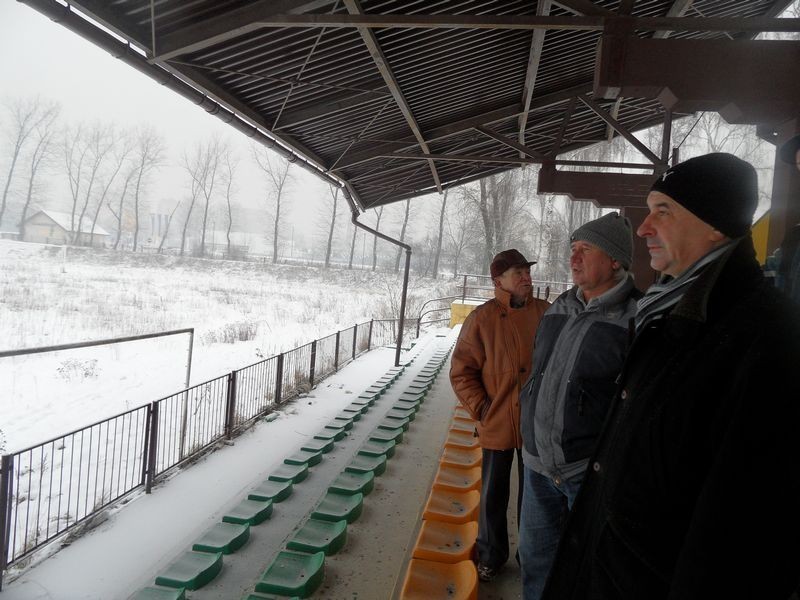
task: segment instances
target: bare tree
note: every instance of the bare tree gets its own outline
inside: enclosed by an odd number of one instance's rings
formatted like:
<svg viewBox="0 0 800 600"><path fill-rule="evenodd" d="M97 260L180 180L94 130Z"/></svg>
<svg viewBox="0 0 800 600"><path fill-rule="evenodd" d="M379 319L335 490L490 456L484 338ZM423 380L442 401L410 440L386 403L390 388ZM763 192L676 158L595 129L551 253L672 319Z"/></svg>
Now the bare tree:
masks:
<svg viewBox="0 0 800 600"><path fill-rule="evenodd" d="M9 191L16 165L21 155L24 146L31 135L42 123L53 120L59 111L59 107L53 103L47 103L38 97L28 99L15 99L8 102L7 107L11 116L9 136L12 140L11 149L11 158L0 204L0 224L6 211Z"/></svg>
<svg viewBox="0 0 800 600"><path fill-rule="evenodd" d="M228 153L227 146L216 137L206 142L197 146L191 159L185 162L185 166L192 180L192 205L186 222L188 223L192 208L197 197L201 194L205 200L201 225L201 238L199 247L197 252L199 256L205 256L205 243L210 205L217 183L217 175L223 155Z"/></svg>
<svg viewBox="0 0 800 600"><path fill-rule="evenodd" d="M478 189L468 195L476 206L480 215L483 226L483 249L482 272L486 272L495 253L507 247L509 238L520 239L519 231L525 220L519 218L523 211L524 199L516 193L516 183L515 179L518 175L514 170L480 179Z"/></svg>
<svg viewBox="0 0 800 600"><path fill-rule="evenodd" d="M278 254L280 228L282 215L283 201L283 195L291 181L289 170L290 163L284 158L276 156L264 146L254 146L252 148L254 160L258 166L265 174L268 188L267 199L271 198L274 209L272 214L273 222L273 250L272 263L277 262Z"/></svg>
<svg viewBox="0 0 800 600"><path fill-rule="evenodd" d="M233 195L235 191L234 181L234 177L238 164L238 159L229 151L225 153L225 185L226 189L225 193L227 209L227 221L226 238L227 242L226 249L226 257L231 257L231 234L233 222Z"/></svg>
<svg viewBox="0 0 800 600"><path fill-rule="evenodd" d="M438 234L436 240L436 245L432 270L432 278L438 278L438 272L443 240L443 234L446 210L448 193L449 193L449 189L445 189L444 191L440 213L438 227Z"/></svg>
<svg viewBox="0 0 800 600"><path fill-rule="evenodd" d="M135 173L134 180L134 226L133 251L136 253L140 226L139 216L140 206L147 178L151 172L163 163L164 143L162 139L154 129L147 127L140 129L137 135L134 156Z"/></svg>
<svg viewBox="0 0 800 600"><path fill-rule="evenodd" d="M407 229L407 225L409 220L410 208L410 200L405 200L405 209L404 216L401 229L400 238L399 237L400 242L404 242ZM402 256L403 248L398 246L394 268L395 272L399 272L401 256Z"/></svg>
<svg viewBox="0 0 800 600"><path fill-rule="evenodd" d="M24 239L27 215L34 193L36 177L40 170L53 156L53 149L52 142L55 135L56 122L59 112L58 106L48 112L48 116L36 125L33 139L34 147L30 157L30 167L26 198L22 210L19 223L20 239Z"/></svg>
<svg viewBox="0 0 800 600"><path fill-rule="evenodd" d="M373 252L372 269L373 273L376 269L377 259L377 247L378 237L374 235L373 246ZM379 232L380 223L384 210L384 206L382 206L378 209L375 209L376 219L375 230Z"/></svg>
<svg viewBox="0 0 800 600"><path fill-rule="evenodd" d="M348 265L348 269L352 270L356 241L358 231L358 227L355 225L353 225L353 234L351 240L349 258Z"/></svg>
<svg viewBox="0 0 800 600"><path fill-rule="evenodd" d="M453 259L453 276L457 275L461 264L461 257L470 240L478 237L475 230L476 219L468 196L465 188L458 188L454 210L447 212L445 218L445 230L448 242L448 247Z"/></svg>
<svg viewBox="0 0 800 600"><path fill-rule="evenodd" d="M96 123L89 129L86 140L89 162L87 166L88 171L86 175L88 179L84 196L84 200L79 214L76 219L74 207L71 216L72 220L73 244L80 243L80 235L83 230L84 219L90 203L95 182L101 170L103 164L114 143L113 128L108 125ZM79 169L75 174L79 179L83 174ZM92 238L90 234L89 242L91 246Z"/></svg>
<svg viewBox="0 0 800 600"><path fill-rule="evenodd" d="M161 254L163 249L164 244L168 236L172 220L175 213L180 205L180 200L178 200L170 213L162 236L156 253Z"/></svg>
<svg viewBox="0 0 800 600"><path fill-rule="evenodd" d="M130 138L125 134L120 135L112 131L112 144L114 151L111 159L112 163L110 169L110 173L106 174L105 180L102 183L102 190L93 216L90 233L90 239L93 243L94 233L101 208L107 203L106 199L113 184L122 168L126 164L133 149ZM130 179L128 179L125 185L125 189L129 183ZM119 234L118 232L117 243L119 239ZM121 222L119 231L121 231Z"/></svg>
<svg viewBox="0 0 800 600"><path fill-rule="evenodd" d="M86 140L86 134L83 127L80 123L76 128L69 128L65 131L64 144L64 155L66 171L72 199L71 216L71 229L69 233L69 243L74 243L77 238L75 223L75 218L81 191L81 185L83 181L84 162L89 151L90 147Z"/></svg>
<svg viewBox="0 0 800 600"><path fill-rule="evenodd" d="M117 219L117 234L113 248L115 250L117 250L122 236L124 224L125 198L128 190L133 179L137 172L136 168L132 166L127 173L121 190L119 196L119 202L118 209L115 211L109 200L107 206L112 215Z"/></svg>
<svg viewBox="0 0 800 600"><path fill-rule="evenodd" d="M325 269L329 268L331 255L332 251L333 241L337 211L339 188L329 185L328 187L331 199L328 205L330 212L330 223L328 231L325 258ZM352 248L351 250L351 257L352 255Z"/></svg>

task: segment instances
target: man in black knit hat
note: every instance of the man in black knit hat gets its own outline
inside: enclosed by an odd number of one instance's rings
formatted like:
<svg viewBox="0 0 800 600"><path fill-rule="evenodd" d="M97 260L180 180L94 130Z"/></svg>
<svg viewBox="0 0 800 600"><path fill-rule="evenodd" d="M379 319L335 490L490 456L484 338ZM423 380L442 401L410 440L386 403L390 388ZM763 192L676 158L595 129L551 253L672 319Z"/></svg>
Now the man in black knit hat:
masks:
<svg viewBox="0 0 800 600"><path fill-rule="evenodd" d="M776 285L795 301L800 303L800 251L800 222L786 232L780 246L780 260L777 266L777 272ZM800 172L800 134L785 143L779 150L778 155L783 162L795 166Z"/></svg>
<svg viewBox="0 0 800 600"><path fill-rule="evenodd" d="M663 275L639 302L636 336L620 375L617 392L564 531L543 597L548 600L607 599L654 600L746 599L787 600L800 579L800 447L796 432L800 417L800 326L796 309L762 277L749 231L757 201L757 176L752 166L729 154L715 153L691 159L668 170L656 181L646 201L650 212L636 233L647 241L652 267Z"/></svg>

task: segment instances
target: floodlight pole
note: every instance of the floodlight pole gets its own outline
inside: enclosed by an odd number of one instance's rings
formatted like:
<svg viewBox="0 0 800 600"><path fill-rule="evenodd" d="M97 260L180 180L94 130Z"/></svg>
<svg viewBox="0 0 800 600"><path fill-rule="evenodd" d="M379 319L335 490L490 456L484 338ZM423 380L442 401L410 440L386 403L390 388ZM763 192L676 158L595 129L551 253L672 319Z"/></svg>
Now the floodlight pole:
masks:
<svg viewBox="0 0 800 600"><path fill-rule="evenodd" d="M376 236L402 248L405 249L406 254L404 275L399 318L399 327L396 345L395 360L395 366L400 366L400 355L403 338L407 295L411 255L412 251L410 245L388 236L358 221L359 211L348 188L343 187L344 195L351 207L352 223L356 226Z"/></svg>

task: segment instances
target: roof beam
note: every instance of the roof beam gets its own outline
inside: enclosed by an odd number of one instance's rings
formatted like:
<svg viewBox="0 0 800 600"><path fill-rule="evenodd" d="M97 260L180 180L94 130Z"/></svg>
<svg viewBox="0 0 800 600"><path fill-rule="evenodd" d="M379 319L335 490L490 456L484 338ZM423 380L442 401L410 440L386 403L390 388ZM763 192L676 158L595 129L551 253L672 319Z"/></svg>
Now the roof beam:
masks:
<svg viewBox="0 0 800 600"><path fill-rule="evenodd" d="M438 161L513 164L517 165L540 164L546 163L561 166L573 166L603 168L618 168L652 170L654 165L647 163L635 163L600 161L562 160L549 160L546 156L538 159L528 158L504 157L476 155L440 154L431 155L427 154L405 154L386 154L382 158L413 160L424 160L433 159Z"/></svg>
<svg viewBox="0 0 800 600"><path fill-rule="evenodd" d="M606 111L600 106L592 100L581 95L578 99L627 140L641 153L656 166L661 165L661 159L656 155Z"/></svg>
<svg viewBox="0 0 800 600"><path fill-rule="evenodd" d="M484 126L476 126L475 129L484 135L493 139L504 145L505 145L533 158L544 159L544 155L534 149L527 147L496 132Z"/></svg>
<svg viewBox="0 0 800 600"><path fill-rule="evenodd" d="M550 30L587 30L602 31L608 23L624 19L633 30L648 31L724 32L800 32L800 18L746 17L630 17L612 16L606 17L590 16L462 15L438 14L433 15L419 14L409 15L391 14L387 15L365 14L283 14L263 17L249 24L248 32L259 28L288 28L292 27L309 28L322 27L372 29L393 28L420 29L490 29L523 30L543 29Z"/></svg>
<svg viewBox="0 0 800 600"><path fill-rule="evenodd" d="M599 6L588 0L554 0L555 4L561 7L574 12L579 15L594 16L610 16L614 14L613 12Z"/></svg>
<svg viewBox="0 0 800 600"><path fill-rule="evenodd" d="M157 38L158 49L154 58L163 61L182 55L198 51L263 28L259 20L272 15L283 14L287 15L300 14L329 5L331 0L258 0L240 8L232 10L221 16L198 22L164 36Z"/></svg>
<svg viewBox="0 0 800 600"><path fill-rule="evenodd" d="M684 17L686 13L693 4L693 0L674 0L673 4L667 12L666 17ZM653 38L660 39L666 39L673 32L664 30L654 32Z"/></svg>
<svg viewBox="0 0 800 600"><path fill-rule="evenodd" d="M518 104L514 104L491 111L479 112L477 116L472 116L426 131L425 138L429 142L466 132L480 125L487 125L512 118L522 113L522 107ZM376 158L380 158L383 154L390 153L398 149L396 143L374 146L353 154L345 155L334 170L339 171ZM566 101L575 96L590 93L592 89L592 84L582 84L571 88L534 98L531 103L531 110L540 109ZM417 145L416 139L412 135L396 141L405 143L406 147L411 147Z"/></svg>
<svg viewBox="0 0 800 600"><path fill-rule="evenodd" d="M532 98L537 76L546 30L533 30L532 39L529 55L525 81L523 89L523 96L522 100L523 112L519 115L518 124L519 133L518 140L520 144L525 145L525 131ZM538 0L537 5L537 16L548 15L551 5L551 0Z"/></svg>
<svg viewBox="0 0 800 600"><path fill-rule="evenodd" d="M374 32L365 28L359 28L359 32L378 70L382 76L420 147L426 153L431 153L417 121L382 50ZM351 14L360 15L362 11L358 0L344 0L344 5ZM434 162L430 160L429 165L434 182L439 193L443 193L439 176Z"/></svg>
<svg viewBox="0 0 800 600"><path fill-rule="evenodd" d="M632 14L633 10L636 0L621 0L620 5L617 12L621 15L628 15Z"/></svg>

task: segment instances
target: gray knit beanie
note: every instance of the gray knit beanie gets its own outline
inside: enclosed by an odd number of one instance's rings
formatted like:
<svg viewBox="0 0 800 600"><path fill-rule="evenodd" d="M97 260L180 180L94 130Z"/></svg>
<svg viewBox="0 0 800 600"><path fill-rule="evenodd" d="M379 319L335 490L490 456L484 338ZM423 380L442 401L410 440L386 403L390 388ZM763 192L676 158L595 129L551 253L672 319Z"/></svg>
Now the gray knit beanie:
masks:
<svg viewBox="0 0 800 600"><path fill-rule="evenodd" d="M612 212L597 219L584 224L574 231L570 238L570 242L579 241L585 241L599 247L614 260L620 263L625 270L630 269L632 258L633 246L632 229L629 219L620 215L616 212Z"/></svg>

